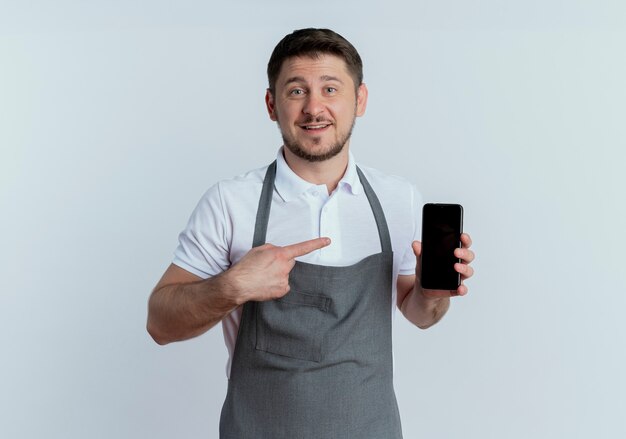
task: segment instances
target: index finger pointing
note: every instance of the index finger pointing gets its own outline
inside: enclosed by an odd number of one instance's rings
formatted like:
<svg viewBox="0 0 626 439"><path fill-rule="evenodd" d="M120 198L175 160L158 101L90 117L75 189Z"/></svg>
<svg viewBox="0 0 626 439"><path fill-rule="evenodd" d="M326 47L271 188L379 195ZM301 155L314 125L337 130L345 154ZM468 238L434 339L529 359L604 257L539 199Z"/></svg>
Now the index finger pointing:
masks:
<svg viewBox="0 0 626 439"><path fill-rule="evenodd" d="M288 258L292 259L301 256L308 254L315 250L320 249L330 244L330 239L324 237L322 238L318 238L290 245L283 247L283 250Z"/></svg>

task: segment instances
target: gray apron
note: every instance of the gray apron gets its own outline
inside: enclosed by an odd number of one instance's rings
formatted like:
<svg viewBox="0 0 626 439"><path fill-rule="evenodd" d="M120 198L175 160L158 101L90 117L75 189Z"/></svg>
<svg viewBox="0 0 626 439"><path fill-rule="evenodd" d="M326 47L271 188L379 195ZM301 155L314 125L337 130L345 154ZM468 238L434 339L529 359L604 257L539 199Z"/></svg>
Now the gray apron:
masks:
<svg viewBox="0 0 626 439"><path fill-rule="evenodd" d="M232 363L227 395L222 410L220 424L220 439L402 439L401 426L392 380L392 346L391 311L393 254L386 220L378 199L361 171L356 168L376 221L382 249L380 253L369 256L354 265L343 267L322 266L297 261L289 276L290 291L283 298L261 302L249 302L244 305ZM264 245L274 187L276 168L275 161L269 167L265 177L256 218L253 247Z"/></svg>

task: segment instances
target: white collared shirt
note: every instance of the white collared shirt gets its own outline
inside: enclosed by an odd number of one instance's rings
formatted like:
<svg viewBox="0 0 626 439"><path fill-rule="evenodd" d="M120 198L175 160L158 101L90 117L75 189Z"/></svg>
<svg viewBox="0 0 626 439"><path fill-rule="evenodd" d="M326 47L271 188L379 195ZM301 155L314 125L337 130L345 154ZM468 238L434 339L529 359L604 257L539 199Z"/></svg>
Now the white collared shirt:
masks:
<svg viewBox="0 0 626 439"><path fill-rule="evenodd" d="M353 264L368 256L381 251L379 236L371 208L358 177L353 154L349 154L348 166L335 191L329 195L325 184L318 185L307 182L294 173L286 163L281 148L278 152L275 184L266 239L268 243L284 246L319 237L328 237L332 240L329 246L298 258L302 262L330 266L345 266ZM251 248L259 199L267 166L236 177L218 182L204 194L192 214L187 226L179 236L179 244L174 254L174 264L202 278L206 278L221 273L240 260ZM367 167L359 166L379 199L387 220L394 254L392 296L392 316L395 312L397 275L414 275L416 262L411 246L412 240L420 240L422 198L414 186L402 178L387 175ZM229 375L241 314L241 306L222 320L223 333L229 356L226 370Z"/></svg>

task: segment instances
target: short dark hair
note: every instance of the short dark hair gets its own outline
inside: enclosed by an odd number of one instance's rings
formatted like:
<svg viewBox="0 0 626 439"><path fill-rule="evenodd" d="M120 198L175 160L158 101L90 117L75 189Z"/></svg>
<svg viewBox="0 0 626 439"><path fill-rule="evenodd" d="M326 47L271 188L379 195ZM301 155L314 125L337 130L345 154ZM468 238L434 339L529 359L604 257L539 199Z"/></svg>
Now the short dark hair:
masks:
<svg viewBox="0 0 626 439"><path fill-rule="evenodd" d="M363 68L361 58L354 46L347 40L337 33L329 29L322 29L308 28L294 31L286 36L276 45L268 62L267 71L270 92L274 93L276 82L283 64L286 59L299 56L318 57L323 54L330 54L338 56L345 61L348 71L352 77L356 88L361 85L363 78Z"/></svg>

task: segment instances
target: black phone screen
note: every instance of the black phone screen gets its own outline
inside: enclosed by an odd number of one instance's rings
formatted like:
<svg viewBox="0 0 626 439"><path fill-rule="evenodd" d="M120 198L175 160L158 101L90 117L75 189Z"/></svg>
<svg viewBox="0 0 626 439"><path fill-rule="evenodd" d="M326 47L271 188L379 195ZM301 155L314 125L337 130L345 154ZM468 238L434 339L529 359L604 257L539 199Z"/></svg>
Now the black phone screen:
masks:
<svg viewBox="0 0 626 439"><path fill-rule="evenodd" d="M463 207L458 204L428 204L423 206L422 234L421 279L421 286L426 289L451 290L456 290L460 283L460 274L454 270L454 264L460 260L454 256L454 250L460 246L460 236L462 232Z"/></svg>

